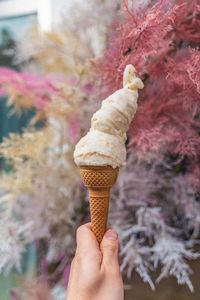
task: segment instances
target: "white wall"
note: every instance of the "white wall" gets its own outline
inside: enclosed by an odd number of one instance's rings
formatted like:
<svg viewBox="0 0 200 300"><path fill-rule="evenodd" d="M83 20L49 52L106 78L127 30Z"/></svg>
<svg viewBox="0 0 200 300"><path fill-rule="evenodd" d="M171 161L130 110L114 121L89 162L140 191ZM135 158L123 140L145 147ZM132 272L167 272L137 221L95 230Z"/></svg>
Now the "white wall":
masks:
<svg viewBox="0 0 200 300"><path fill-rule="evenodd" d="M38 3L38 22L41 29L46 31L50 31L52 27L52 13L51 4L51 0L40 0ZM59 4L59 0L57 1ZM30 0L33 1L35 0Z"/></svg>
<svg viewBox="0 0 200 300"><path fill-rule="evenodd" d="M8 1L1 1L0 4L0 17L7 17L20 15L32 13L37 12L38 8L38 0L30 0L32 1L26 0L10 0ZM44 0L40 0L42 1Z"/></svg>
<svg viewBox="0 0 200 300"><path fill-rule="evenodd" d="M54 25L58 23L63 12L66 12L67 8L71 6L72 3L77 2L81 2L84 0L10 0L6 1L1 1L0 4L0 18L4 17L8 17L26 14L38 12L38 21L41 28L42 29L47 31L51 30Z"/></svg>

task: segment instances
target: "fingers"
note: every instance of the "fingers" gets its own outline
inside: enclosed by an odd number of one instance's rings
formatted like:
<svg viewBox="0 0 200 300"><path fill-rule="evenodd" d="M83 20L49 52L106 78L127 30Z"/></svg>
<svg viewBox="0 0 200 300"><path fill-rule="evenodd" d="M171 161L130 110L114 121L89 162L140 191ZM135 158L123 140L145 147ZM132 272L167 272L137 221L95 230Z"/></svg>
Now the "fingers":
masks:
<svg viewBox="0 0 200 300"><path fill-rule="evenodd" d="M87 259L87 258L91 260L91 259L98 262L99 263L101 262L102 256L100 250L99 245L94 234L91 229L91 225L90 222L79 227L76 234L77 246L76 255L77 255L82 258Z"/></svg>
<svg viewBox="0 0 200 300"><path fill-rule="evenodd" d="M99 245L94 234L92 230L91 224L90 222L81 226L77 229L76 236L77 244L77 248L85 251L85 249L88 250L88 246L90 245L90 249L97 248L98 248L99 251ZM110 227L107 227L106 230L110 229Z"/></svg>
<svg viewBox="0 0 200 300"><path fill-rule="evenodd" d="M98 243L96 239L94 234L91 229L91 224L89 223L83 225L78 228L76 234L77 246L77 250L79 250L84 251L84 252L94 248L94 249L99 248Z"/></svg>
<svg viewBox="0 0 200 300"><path fill-rule="evenodd" d="M100 245L100 248L103 255L102 266L102 268L105 268L109 270L113 270L114 271L119 270L118 255L118 251L119 245L118 240L118 236L117 232L111 229L108 229L106 232Z"/></svg>
<svg viewBox="0 0 200 300"><path fill-rule="evenodd" d="M91 263L100 269L108 270L106 271L111 272L119 272L118 253L118 247L119 249L118 241L118 237L117 233L113 230L107 227L107 230L99 247L99 245L93 232L91 228L91 223L86 223L88 224L83 225L78 228L76 237L77 241L76 261L83 262L83 260L86 264Z"/></svg>

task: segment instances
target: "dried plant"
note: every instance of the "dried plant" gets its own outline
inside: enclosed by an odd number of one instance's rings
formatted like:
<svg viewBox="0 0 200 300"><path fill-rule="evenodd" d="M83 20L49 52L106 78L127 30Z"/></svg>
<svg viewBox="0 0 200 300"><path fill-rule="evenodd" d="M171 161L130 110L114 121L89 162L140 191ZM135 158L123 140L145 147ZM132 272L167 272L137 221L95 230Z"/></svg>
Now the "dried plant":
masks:
<svg viewBox="0 0 200 300"><path fill-rule="evenodd" d="M198 189L199 185L199 161L200 143L199 128L200 124L199 119L200 114L199 107L200 102L199 83L200 73L199 69L200 55L199 49L200 39L199 27L200 23L200 10L198 1L187 1L183 0L173 1L157 1L151 5L144 4L136 9L134 0L128 1L124 0L125 9L117 27L115 27L110 39L108 48L96 67L101 74L102 84L109 94L118 88L121 88L123 71L126 65L132 63L145 83L145 87L140 94L139 107L129 132L130 136L129 148L137 150L137 155L141 157L149 152L169 151L182 157L187 156L190 167L187 171L192 174L191 181Z"/></svg>
<svg viewBox="0 0 200 300"><path fill-rule="evenodd" d="M156 159L149 155L147 160L138 160L133 152L128 156L127 165L120 170L119 178L114 188L111 204L110 213L110 220L113 227L118 231L121 246L120 254L122 262L121 269L129 279L134 269L153 289L155 288L150 275L152 271L158 267L158 264L162 266L161 272L156 282L159 282L162 278L170 275L176 277L179 284L187 284L191 291L193 291L193 287L189 277L192 271L189 266L186 259L195 259L199 257L200 253L194 253L191 248L198 242L194 239L199 237L200 219L200 205L195 199L195 192L189 185L186 177L180 171L180 162L170 159L170 157L157 156Z"/></svg>

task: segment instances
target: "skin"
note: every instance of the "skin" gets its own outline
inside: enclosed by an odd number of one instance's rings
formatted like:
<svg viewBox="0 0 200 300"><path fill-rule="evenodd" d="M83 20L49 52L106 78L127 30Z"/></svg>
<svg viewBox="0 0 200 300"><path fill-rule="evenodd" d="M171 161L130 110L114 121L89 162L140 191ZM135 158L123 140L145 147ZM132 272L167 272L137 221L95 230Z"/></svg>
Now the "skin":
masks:
<svg viewBox="0 0 200 300"><path fill-rule="evenodd" d="M71 268L66 300L124 300L124 289L118 261L118 250L119 246L117 233L115 231L108 228L100 245L98 243L91 229L91 224L89 223L83 225L78 228L76 237L77 243L77 247L74 259L73 259Z"/></svg>

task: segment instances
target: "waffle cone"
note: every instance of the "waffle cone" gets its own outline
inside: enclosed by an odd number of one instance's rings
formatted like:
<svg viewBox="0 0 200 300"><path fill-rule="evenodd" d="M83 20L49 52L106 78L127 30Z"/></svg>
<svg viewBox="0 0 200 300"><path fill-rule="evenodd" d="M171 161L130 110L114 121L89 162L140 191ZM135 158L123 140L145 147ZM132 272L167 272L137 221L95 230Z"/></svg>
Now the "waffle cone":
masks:
<svg viewBox="0 0 200 300"><path fill-rule="evenodd" d="M110 189L114 184L117 178L118 174L118 168L113 168L110 166L81 166L80 171L81 177L85 186L88 188L89 192L90 209L92 229L99 243L101 243L103 237L106 230L108 212L109 204L110 193Z"/></svg>

